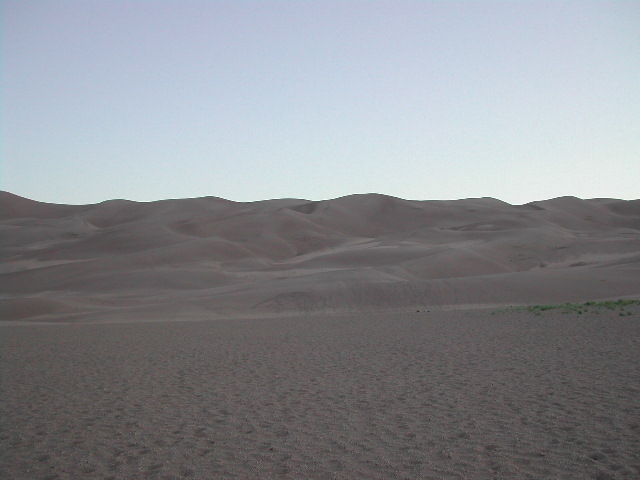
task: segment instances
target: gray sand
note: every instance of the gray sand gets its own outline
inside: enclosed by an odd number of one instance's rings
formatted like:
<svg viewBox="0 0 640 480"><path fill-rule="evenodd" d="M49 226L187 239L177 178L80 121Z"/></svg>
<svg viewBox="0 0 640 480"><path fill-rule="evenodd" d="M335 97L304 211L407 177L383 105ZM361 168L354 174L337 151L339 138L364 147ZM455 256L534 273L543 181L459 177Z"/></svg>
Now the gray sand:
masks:
<svg viewBox="0 0 640 480"><path fill-rule="evenodd" d="M490 310L409 313L362 316L302 316L290 318L213 321L63 325L16 325L0 327L2 350L2 451L0 479L265 478L435 478L536 478L640 478L640 310L634 316L620 317L617 312L584 315L548 313L538 316L526 312L490 314Z"/></svg>
<svg viewBox="0 0 640 480"><path fill-rule="evenodd" d="M559 198L513 206L490 197L449 201L416 201L375 194L352 195L319 202L297 199L280 199L255 202L235 202L213 197L151 202L110 201L84 206L45 204L0 191L0 320L94 322L105 318L174 319L204 313L211 318L345 312L412 310L465 305L558 303L640 297L640 200Z"/></svg>

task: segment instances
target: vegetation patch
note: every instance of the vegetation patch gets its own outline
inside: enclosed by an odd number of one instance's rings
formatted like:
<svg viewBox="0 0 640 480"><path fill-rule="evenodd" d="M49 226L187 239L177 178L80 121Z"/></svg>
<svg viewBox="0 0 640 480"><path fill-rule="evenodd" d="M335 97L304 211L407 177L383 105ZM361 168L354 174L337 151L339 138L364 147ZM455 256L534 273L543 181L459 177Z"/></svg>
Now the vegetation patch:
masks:
<svg viewBox="0 0 640 480"><path fill-rule="evenodd" d="M509 307L505 311L528 311L540 316L543 312L555 310L563 314L575 313L579 314L592 313L599 313L604 310L618 311L620 316L628 316L634 314L627 308L636 305L640 305L640 300L634 299L622 299L611 301L590 301L583 303L547 304L541 304L525 306Z"/></svg>

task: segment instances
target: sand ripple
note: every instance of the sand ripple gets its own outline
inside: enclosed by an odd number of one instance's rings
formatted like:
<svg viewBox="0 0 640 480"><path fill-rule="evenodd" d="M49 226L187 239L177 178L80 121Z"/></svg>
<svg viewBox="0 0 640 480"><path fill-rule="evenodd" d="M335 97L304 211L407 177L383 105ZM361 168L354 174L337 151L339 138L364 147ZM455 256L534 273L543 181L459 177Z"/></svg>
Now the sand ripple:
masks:
<svg viewBox="0 0 640 480"><path fill-rule="evenodd" d="M571 315L460 311L410 314L196 322L2 327L2 479L246 478L317 478L523 479L640 478L640 369L640 316L614 317L614 313Z"/></svg>

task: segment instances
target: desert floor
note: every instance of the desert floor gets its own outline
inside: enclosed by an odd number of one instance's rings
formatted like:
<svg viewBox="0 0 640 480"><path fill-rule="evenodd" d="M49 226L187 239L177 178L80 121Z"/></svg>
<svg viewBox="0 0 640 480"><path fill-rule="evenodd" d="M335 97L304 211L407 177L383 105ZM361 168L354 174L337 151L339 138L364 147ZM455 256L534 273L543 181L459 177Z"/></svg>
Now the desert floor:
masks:
<svg viewBox="0 0 640 480"><path fill-rule="evenodd" d="M185 478L210 479L325 478L524 479L640 478L640 308L624 317L615 312L561 314L553 311L537 315L525 311L461 310L384 314L169 322L31 325L6 323L0 327L2 395L0 477L6 479L80 479Z"/></svg>

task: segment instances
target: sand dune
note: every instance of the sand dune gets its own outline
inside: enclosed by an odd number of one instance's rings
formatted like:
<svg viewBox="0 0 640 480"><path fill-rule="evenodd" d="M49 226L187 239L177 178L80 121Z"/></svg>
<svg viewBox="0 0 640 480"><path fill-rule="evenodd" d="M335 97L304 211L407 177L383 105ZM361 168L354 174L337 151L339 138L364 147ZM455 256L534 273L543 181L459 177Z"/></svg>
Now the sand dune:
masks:
<svg viewBox="0 0 640 480"><path fill-rule="evenodd" d="M211 197L143 203L115 199L94 205L58 205L36 202L3 191L0 196L2 319L16 319L88 321L125 316L204 313L208 316L255 315L304 311L346 312L389 309L417 309L442 306L580 301L626 296L640 296L640 200L558 198L519 206L488 198L449 201L412 201L376 194L354 195L323 201L284 199L242 203Z"/></svg>
<svg viewBox="0 0 640 480"><path fill-rule="evenodd" d="M505 304L581 301L640 295L640 201L562 198L516 206L492 199L449 201L409 201L381 195L356 195L319 202L290 198L241 204L213 197L143 203L118 200L83 206L50 205L1 192L0 438L6 448L0 453L0 477L15 479L237 479L331 479L556 478L631 479L640 476L639 374L640 305L570 314L493 308Z"/></svg>

